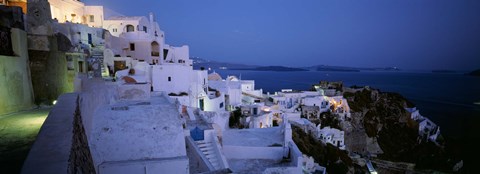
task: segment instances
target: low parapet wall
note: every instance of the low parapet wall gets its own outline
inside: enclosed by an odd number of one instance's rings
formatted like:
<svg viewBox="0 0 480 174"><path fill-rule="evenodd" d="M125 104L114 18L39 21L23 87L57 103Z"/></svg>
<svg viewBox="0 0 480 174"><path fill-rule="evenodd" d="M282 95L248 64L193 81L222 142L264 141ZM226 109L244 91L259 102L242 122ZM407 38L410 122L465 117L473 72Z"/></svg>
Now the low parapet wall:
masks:
<svg viewBox="0 0 480 174"><path fill-rule="evenodd" d="M22 173L95 173L92 157L89 148L87 137L83 126L81 113L79 107L79 97L78 93L70 93L60 96L56 106L51 110L39 133L35 142L26 160L22 169Z"/></svg>
<svg viewBox="0 0 480 174"><path fill-rule="evenodd" d="M68 173L68 168L71 148L72 146L73 128L72 124L74 120L74 114L76 106L77 93L69 93L60 96L55 107L53 107L41 128L33 145L24 163L21 173Z"/></svg>
<svg viewBox="0 0 480 174"><path fill-rule="evenodd" d="M283 157L283 152L284 148L280 146L278 147L262 147L242 146L238 146L224 145L223 148L223 152L227 158L236 159L264 159L281 160Z"/></svg>

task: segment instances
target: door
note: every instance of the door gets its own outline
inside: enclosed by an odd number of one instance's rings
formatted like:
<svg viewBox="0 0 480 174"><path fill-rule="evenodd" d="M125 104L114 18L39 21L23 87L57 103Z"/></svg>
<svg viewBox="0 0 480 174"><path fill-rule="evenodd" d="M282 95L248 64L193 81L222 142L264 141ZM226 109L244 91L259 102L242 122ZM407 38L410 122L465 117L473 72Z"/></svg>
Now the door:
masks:
<svg viewBox="0 0 480 174"><path fill-rule="evenodd" d="M200 99L199 102L199 106L201 111L204 111L204 99Z"/></svg>
<svg viewBox="0 0 480 174"><path fill-rule="evenodd" d="M204 140L204 131L201 129L197 127L196 127L190 131L191 136L194 141L197 141Z"/></svg>
<svg viewBox="0 0 480 174"><path fill-rule="evenodd" d="M78 72L83 73L84 72L83 69L83 61L79 61L78 64L79 67Z"/></svg>
<svg viewBox="0 0 480 174"><path fill-rule="evenodd" d="M88 34L88 43L91 45L93 45L92 36L89 32Z"/></svg>

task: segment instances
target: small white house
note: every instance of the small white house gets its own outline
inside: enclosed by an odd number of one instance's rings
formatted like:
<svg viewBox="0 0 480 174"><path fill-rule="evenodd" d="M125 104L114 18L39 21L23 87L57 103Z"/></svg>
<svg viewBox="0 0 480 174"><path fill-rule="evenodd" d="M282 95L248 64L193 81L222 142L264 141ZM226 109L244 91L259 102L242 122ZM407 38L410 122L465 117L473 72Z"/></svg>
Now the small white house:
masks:
<svg viewBox="0 0 480 174"><path fill-rule="evenodd" d="M419 135L423 137L426 137L427 139L433 141L434 143L440 134L440 127L438 126L433 122L427 118L425 118L419 122Z"/></svg>
<svg viewBox="0 0 480 174"><path fill-rule="evenodd" d="M344 131L339 130L334 128L326 127L325 127L322 129L320 129L320 125L317 126L318 132L318 137L321 141L325 143L329 143L337 147L342 150L345 150L344 137Z"/></svg>
<svg viewBox="0 0 480 174"><path fill-rule="evenodd" d="M227 110L232 110L237 106L241 105L242 104L242 100L241 83L238 81L218 80L209 80L208 85L209 83L209 87L215 89L219 91L223 94L225 95L225 104L227 108Z"/></svg>
<svg viewBox="0 0 480 174"><path fill-rule="evenodd" d="M419 111L416 107L412 108L406 108L407 112L409 112L411 116L410 115L411 119L415 120L419 125L419 136L420 136L425 139L428 140L435 142L438 137L440 134L440 127L433 122L429 119L425 117L422 116Z"/></svg>
<svg viewBox="0 0 480 174"><path fill-rule="evenodd" d="M63 23L67 22L85 24L91 27L101 28L104 20L104 13L103 6L87 6L82 2L78 0L48 0L49 4L50 4L50 8L52 19L56 19L59 23Z"/></svg>
<svg viewBox="0 0 480 174"><path fill-rule="evenodd" d="M103 21L103 28L109 31L112 36L122 38L128 43L127 49L122 49L120 56L132 57L135 60L144 61L150 64L158 64L161 62L165 61L167 54L171 48L165 45L164 32L160 28L152 12L150 13L148 18L144 16L135 16L131 17L123 16L113 16ZM185 51L183 50L179 52Z"/></svg>
<svg viewBox="0 0 480 174"><path fill-rule="evenodd" d="M324 96L316 96L314 97L308 97L302 98L302 104L306 106L319 106L320 110L320 113L327 112L330 108L330 103L328 97Z"/></svg>

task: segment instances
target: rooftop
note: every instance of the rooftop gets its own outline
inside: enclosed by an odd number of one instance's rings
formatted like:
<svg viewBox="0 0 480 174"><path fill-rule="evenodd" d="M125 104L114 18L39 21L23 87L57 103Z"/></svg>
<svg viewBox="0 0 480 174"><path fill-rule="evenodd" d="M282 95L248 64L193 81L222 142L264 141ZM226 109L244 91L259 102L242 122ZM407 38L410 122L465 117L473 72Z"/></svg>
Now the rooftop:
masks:
<svg viewBox="0 0 480 174"><path fill-rule="evenodd" d="M267 147L276 144L283 144L283 134L281 131L280 127L273 127L271 128L265 128L243 129L234 129L226 130L223 135L223 141L224 145L241 146Z"/></svg>
<svg viewBox="0 0 480 174"><path fill-rule="evenodd" d="M143 18L147 18L143 16L113 16L111 17L110 17L106 20L141 20Z"/></svg>
<svg viewBox="0 0 480 174"><path fill-rule="evenodd" d="M94 115L93 127L91 139L91 150L95 165L98 165L105 162L118 161L128 161L166 158L182 156L186 156L185 142L181 123L178 112L174 104L170 103L164 96L155 96L146 101L124 101L108 106L99 109Z"/></svg>

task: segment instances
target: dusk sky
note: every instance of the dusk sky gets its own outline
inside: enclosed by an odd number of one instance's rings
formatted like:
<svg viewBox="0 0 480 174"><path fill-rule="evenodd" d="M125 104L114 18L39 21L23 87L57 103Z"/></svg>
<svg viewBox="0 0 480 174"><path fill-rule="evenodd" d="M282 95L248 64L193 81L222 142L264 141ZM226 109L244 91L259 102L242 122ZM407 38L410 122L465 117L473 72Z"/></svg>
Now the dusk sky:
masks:
<svg viewBox="0 0 480 174"><path fill-rule="evenodd" d="M100 5L128 16L147 16L149 12L154 12L162 30L166 32L166 43L173 45L190 45L190 56L219 61L261 65L279 65L299 67L324 64L326 65L365 67L378 67L395 66L405 69L438 69L471 70L480 68L480 0L361 0L349 1L331 0L327 1L315 0L243 0L239 1L225 0L134 0L83 0L88 5Z"/></svg>

